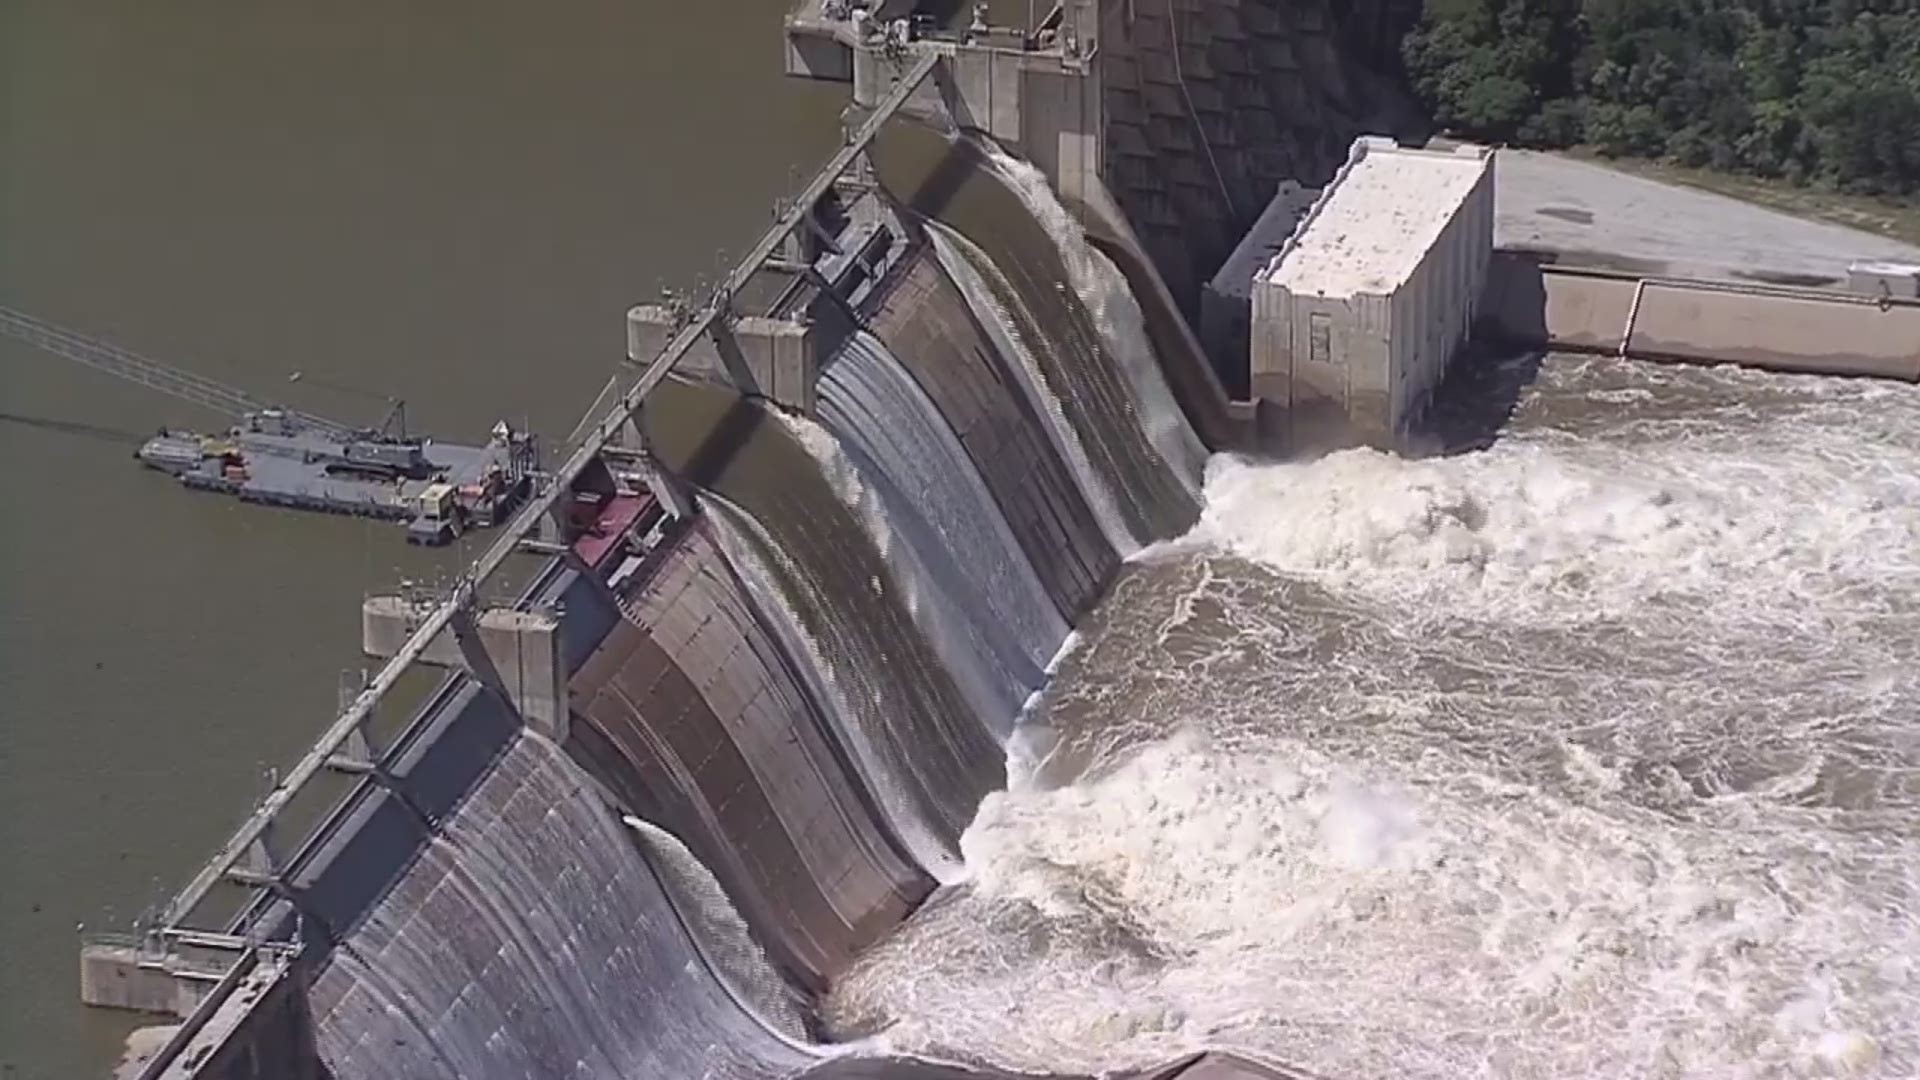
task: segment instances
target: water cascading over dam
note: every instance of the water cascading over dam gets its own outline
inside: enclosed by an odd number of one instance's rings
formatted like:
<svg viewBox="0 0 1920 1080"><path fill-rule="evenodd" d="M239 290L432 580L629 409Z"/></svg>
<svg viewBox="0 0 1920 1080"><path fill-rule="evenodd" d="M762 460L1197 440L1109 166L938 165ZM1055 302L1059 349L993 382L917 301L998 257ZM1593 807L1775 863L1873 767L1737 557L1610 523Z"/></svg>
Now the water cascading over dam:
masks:
<svg viewBox="0 0 1920 1080"><path fill-rule="evenodd" d="M1554 356L1537 371L1492 447L1418 461L1362 449L1277 465L1216 458L1199 527L1126 569L1034 711L1057 734L1056 750L1034 781L991 796L962 841L970 878L868 953L836 986L826 1011L840 1032L881 1031L892 1048L946 1052L1025 1069L1124 1070L1199 1046L1229 1047L1333 1076L1905 1076L1920 1057L1916 956L1916 671L1920 398L1907 386Z"/></svg>
<svg viewBox="0 0 1920 1080"><path fill-rule="evenodd" d="M793 417L701 385L667 385L645 408L661 462L703 489L706 511L653 555L650 567L606 599L622 613L573 666L571 730L562 745L533 732L513 736L370 913L345 928L312 993L320 1053L338 1080L380 1077L942 1075L942 1066L893 1060L876 1044L823 1048L809 1003L943 884L964 877L959 840L982 800L1006 785L1009 765L1045 753L1016 724L1076 622L1094 605L1126 556L1195 522L1203 448L1172 399L1124 280L1025 167L976 146L957 145L913 228L922 232L867 320L821 367L815 418Z"/></svg>

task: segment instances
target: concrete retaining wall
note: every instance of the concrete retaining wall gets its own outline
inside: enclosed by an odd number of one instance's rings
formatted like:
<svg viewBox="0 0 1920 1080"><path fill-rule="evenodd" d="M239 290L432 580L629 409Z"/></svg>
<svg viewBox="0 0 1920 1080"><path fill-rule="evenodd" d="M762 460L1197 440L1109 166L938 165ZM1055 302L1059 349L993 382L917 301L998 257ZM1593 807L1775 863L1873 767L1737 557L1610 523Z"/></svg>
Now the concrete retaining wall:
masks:
<svg viewBox="0 0 1920 1080"><path fill-rule="evenodd" d="M1526 257L1504 254L1495 257L1481 309L1480 333L1518 346L1615 353L1642 358L1740 364L1781 371L1871 376L1920 382L1920 303L1896 300L1877 301L1840 293L1656 279L1543 266Z"/></svg>
<svg viewBox="0 0 1920 1080"><path fill-rule="evenodd" d="M90 942L82 948L80 970L80 998L86 1005L159 1015L182 1017L189 1015L213 980L200 983L181 979L162 964L163 957L143 953L137 944L129 942Z"/></svg>

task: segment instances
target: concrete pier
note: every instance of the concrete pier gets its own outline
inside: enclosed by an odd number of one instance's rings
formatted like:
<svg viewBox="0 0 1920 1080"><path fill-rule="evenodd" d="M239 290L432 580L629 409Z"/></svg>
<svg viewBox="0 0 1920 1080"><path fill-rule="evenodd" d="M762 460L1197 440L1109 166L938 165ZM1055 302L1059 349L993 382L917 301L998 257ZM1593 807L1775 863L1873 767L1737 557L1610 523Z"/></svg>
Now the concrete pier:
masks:
<svg viewBox="0 0 1920 1080"><path fill-rule="evenodd" d="M704 341L689 351L682 375L734 387L747 396L762 398L804 415L811 414L822 355L823 334L810 319L746 316L736 319L725 336ZM679 314L661 304L641 304L626 313L629 356L651 356L676 332Z"/></svg>
<svg viewBox="0 0 1920 1080"><path fill-rule="evenodd" d="M528 725L557 740L565 740L568 724L566 671L561 642L561 621L556 612L493 608L440 633L422 654L419 663L462 670L502 692ZM362 647L367 656L385 659L396 654L433 608L435 601L393 595L366 597L362 607Z"/></svg>
<svg viewBox="0 0 1920 1080"><path fill-rule="evenodd" d="M162 945L130 937L123 939L93 940L83 944L80 961L80 996L85 1004L164 1016L183 1017L189 1015L227 971L232 958L227 956L212 964L198 964Z"/></svg>

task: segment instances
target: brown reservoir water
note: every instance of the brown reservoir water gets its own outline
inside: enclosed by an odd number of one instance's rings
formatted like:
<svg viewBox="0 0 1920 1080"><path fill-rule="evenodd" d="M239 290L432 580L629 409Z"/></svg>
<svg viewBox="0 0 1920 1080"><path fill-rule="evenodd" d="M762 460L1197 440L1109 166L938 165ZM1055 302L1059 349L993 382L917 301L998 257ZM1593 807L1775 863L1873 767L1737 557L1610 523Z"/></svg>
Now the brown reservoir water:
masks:
<svg viewBox="0 0 1920 1080"><path fill-rule="evenodd" d="M579 2L396 7L352 0L320 10L291 5L12 2L0 8L0 302L270 396L291 371L406 399L413 425L447 438L477 438L501 415L525 420L549 439L563 438L623 352L623 309L666 285L712 278L769 220L772 203L832 148L843 90L780 77L779 2L670 6ZM357 666L357 605L362 592L445 571L469 553L409 550L395 527L250 507L185 492L130 460L138 439L162 424L216 427L222 418L0 339L0 766L0 1077L61 1080L104 1074L135 1018L77 1004L76 925L119 927L192 873L264 789L263 769L293 761L329 718L341 670ZM372 419L380 401L307 387L289 403L345 419Z"/></svg>

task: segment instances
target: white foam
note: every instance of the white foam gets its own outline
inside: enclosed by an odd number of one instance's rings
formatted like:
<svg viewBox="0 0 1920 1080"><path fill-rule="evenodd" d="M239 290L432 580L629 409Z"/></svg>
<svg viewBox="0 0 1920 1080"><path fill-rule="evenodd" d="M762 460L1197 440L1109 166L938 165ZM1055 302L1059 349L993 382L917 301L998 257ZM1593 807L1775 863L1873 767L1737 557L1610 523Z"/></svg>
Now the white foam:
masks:
<svg viewBox="0 0 1920 1080"><path fill-rule="evenodd" d="M1257 1052L1331 1076L1904 1076L1920 1074L1920 752L1910 717L1920 713L1920 394L1857 384L1572 363L1552 365L1515 431L1491 452L1418 463L1360 451L1288 466L1218 459L1208 469L1206 513L1190 539L1139 562L1027 721L1043 725L1051 785L1022 784L988 799L960 845L973 880L870 954L835 990L829 1015L884 1017L893 1046L960 1048L1014 1068L1115 1071L1210 1045ZM1623 389L1648 389L1668 414L1643 423Z"/></svg>
<svg viewBox="0 0 1920 1080"><path fill-rule="evenodd" d="M1900 554L1920 548L1920 478L1861 486L1845 462L1811 453L1768 464L1748 446L1678 448L1652 461L1633 453L1515 440L1475 456L1413 461L1369 450L1343 451L1306 463L1256 464L1223 455L1208 464L1204 518L1192 535L1283 572L1395 602L1442 598L1480 613L1536 616L1553 609L1585 616L1620 613L1656 597L1725 606L1753 599L1750 590L1781 594L1802 588L1837 588L1891 572L1912 580L1916 569Z"/></svg>

